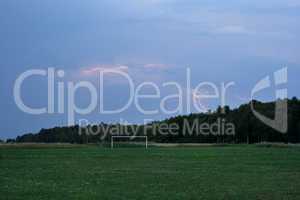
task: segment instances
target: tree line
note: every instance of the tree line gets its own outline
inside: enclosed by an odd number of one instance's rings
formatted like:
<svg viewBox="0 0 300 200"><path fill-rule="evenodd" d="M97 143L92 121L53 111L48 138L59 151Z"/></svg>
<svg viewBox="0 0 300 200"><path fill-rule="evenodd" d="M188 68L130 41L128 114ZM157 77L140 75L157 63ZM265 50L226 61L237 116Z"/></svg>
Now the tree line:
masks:
<svg viewBox="0 0 300 200"><path fill-rule="evenodd" d="M128 125L100 123L96 125L89 125L86 130L93 130L98 131L97 134L91 134L87 131L82 131L82 128L77 125L68 127L57 127L49 129L42 129L37 133L30 133L19 136L14 139L8 139L7 142L26 143L26 142L47 143L76 143L80 144L91 143L100 143L109 142L111 138L112 130L127 130L126 134L133 135L148 135L149 141L165 143L248 143L271 142L300 143L300 101L295 97L291 99L286 99L288 106L288 129L286 133L281 133L266 125L255 117L251 109L252 102L256 110L271 118L275 115L275 102L262 102L254 100L246 104L241 105L237 108L231 110L229 106L221 107L219 106L215 111L206 113L195 113L188 115L183 115L174 117L161 121L156 121L146 125L134 125L129 128ZM223 131L221 134L213 134L213 129L207 129L206 133L199 133L194 127L192 122L198 121L200 124L215 125L225 126L229 123L234 125L234 134L229 134ZM153 134L156 128L162 124L175 124L178 129L178 134L172 134L168 132ZM186 130L186 124L190 130L189 134L184 134Z"/></svg>

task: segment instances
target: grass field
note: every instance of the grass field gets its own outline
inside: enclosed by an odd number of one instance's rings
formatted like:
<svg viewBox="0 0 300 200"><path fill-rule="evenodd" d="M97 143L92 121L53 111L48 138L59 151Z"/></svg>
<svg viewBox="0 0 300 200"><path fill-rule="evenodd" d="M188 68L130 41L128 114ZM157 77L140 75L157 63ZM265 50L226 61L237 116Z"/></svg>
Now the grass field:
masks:
<svg viewBox="0 0 300 200"><path fill-rule="evenodd" d="M4 146L0 147L0 199L140 199L278 199L300 199L300 148L296 147L287 148L271 147L243 146L205 147L155 147L147 149L141 148L121 148L111 149L94 146L44 146Z"/></svg>

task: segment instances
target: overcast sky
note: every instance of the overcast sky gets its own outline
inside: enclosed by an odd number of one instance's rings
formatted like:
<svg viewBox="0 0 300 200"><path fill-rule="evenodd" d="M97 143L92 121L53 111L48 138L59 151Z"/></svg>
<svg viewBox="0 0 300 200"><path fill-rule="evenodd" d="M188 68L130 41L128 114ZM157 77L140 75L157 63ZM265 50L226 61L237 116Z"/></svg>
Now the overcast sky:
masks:
<svg viewBox="0 0 300 200"><path fill-rule="evenodd" d="M0 81L1 109L0 138L14 137L27 132L36 132L43 128L67 125L67 114L54 114L32 115L22 112L16 105L13 95L14 82L20 74L29 69L45 69L52 67L65 70L65 77L56 81L71 81L76 82L84 80L96 83L96 76L91 72L106 68L117 69L128 73L136 85L144 81L150 81L159 85L162 91L162 97L173 92L174 88L165 88L161 85L167 81L175 81L184 87L186 83L186 67L191 69L191 84L195 87L199 82L210 81L217 85L234 81L235 85L228 92L227 103L233 108L249 100L251 90L259 80L284 67L288 67L288 97L299 96L300 54L300 0L229 0L225 1L213 0L81 0L0 0ZM84 116L76 116L76 120L85 118L94 123L103 122L118 122L120 118L135 123L142 123L144 119L156 120L178 114L189 113L185 110L168 116L162 112L146 116L138 112L134 105L129 108L120 114L104 115L96 111ZM34 77L24 83L22 90L22 97L25 103L34 107L39 107L47 105L47 80L43 77ZM110 76L105 79L105 98L108 109L123 105L128 95L126 83L121 77ZM91 100L87 92L83 90L76 95L76 103L84 108ZM266 101L274 100L274 90L272 88L256 98ZM143 104L147 109L159 107L159 100L144 100ZM206 109L213 109L221 103L217 100L204 101ZM177 102L169 102L170 109ZM144 92L152 92L148 87ZM197 112L193 108L190 112Z"/></svg>

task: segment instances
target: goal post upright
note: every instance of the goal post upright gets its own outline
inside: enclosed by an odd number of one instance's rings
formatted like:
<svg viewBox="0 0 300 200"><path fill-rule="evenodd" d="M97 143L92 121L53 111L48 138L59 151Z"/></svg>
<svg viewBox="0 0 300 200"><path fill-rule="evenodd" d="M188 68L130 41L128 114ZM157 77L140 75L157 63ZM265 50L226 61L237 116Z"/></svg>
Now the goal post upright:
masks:
<svg viewBox="0 0 300 200"><path fill-rule="evenodd" d="M146 144L146 150L148 147L148 140L147 136L145 136Z"/></svg>

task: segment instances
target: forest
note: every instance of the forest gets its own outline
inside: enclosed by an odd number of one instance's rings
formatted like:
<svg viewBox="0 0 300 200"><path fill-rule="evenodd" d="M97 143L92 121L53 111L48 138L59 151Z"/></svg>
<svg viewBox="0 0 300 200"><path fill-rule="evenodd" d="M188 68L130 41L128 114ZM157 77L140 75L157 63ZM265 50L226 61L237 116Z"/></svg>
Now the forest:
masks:
<svg viewBox="0 0 300 200"><path fill-rule="evenodd" d="M160 121L156 121L143 125L132 125L128 129L128 125L116 124L108 124L100 122L96 125L94 124L84 128L77 125L68 127L57 127L49 129L42 129L37 133L28 133L13 139L9 139L5 142L28 143L74 143L78 144L95 143L102 143L109 142L111 138L110 135L114 135L118 134L115 130L122 130L128 135L147 135L149 141L161 143L248 143L271 142L296 143L300 143L300 100L295 97L291 99L286 99L288 107L288 112L287 119L288 129L286 133L282 133L266 125L255 117L251 109L251 103L253 103L255 109L262 113L270 118L274 118L275 112L275 102L262 102L254 100L246 104L240 105L239 107L232 109L228 106L222 107L219 106L215 111L204 113L195 113L188 115L183 115L174 117ZM214 134L212 129L206 128L206 132L199 132L199 128L195 128L192 123L199 122L200 126L204 124L213 125L220 125L223 130L227 123L233 125L230 132L221 130L220 134ZM154 130L162 124L166 125L171 124L176 125L177 130L176 134L166 131L164 133ZM186 124L190 133L186 134ZM96 130L91 134L88 130Z"/></svg>

